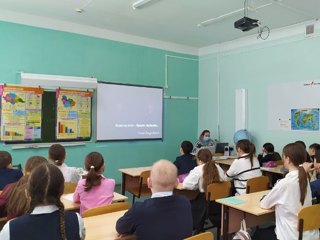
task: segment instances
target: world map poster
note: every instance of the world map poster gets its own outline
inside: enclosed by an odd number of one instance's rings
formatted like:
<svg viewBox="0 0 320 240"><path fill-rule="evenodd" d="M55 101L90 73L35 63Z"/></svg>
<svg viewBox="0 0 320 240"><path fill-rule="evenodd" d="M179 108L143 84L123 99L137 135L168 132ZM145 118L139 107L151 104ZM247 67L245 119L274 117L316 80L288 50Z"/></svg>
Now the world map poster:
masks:
<svg viewBox="0 0 320 240"><path fill-rule="evenodd" d="M43 89L39 88L26 87L20 86L0 86L1 104L1 141L32 141L41 139L41 124L42 118L41 114L42 106L42 99Z"/></svg>
<svg viewBox="0 0 320 240"><path fill-rule="evenodd" d="M302 130L315 131L319 131L319 108L312 108L308 109L291 109L291 129L294 130Z"/></svg>
<svg viewBox="0 0 320 240"><path fill-rule="evenodd" d="M56 133L57 139L83 139L91 137L91 102L92 92L88 91L74 90L68 90L56 89L57 103L57 120Z"/></svg>

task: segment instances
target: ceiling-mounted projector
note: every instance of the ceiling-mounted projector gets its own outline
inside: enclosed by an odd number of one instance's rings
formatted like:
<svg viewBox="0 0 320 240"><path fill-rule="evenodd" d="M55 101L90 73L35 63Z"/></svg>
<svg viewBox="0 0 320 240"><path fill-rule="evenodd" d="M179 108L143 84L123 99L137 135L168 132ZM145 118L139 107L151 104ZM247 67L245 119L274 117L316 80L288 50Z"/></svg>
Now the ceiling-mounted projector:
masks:
<svg viewBox="0 0 320 240"><path fill-rule="evenodd" d="M258 24L258 20L249 18L250 17L244 17L240 19L235 22L234 23L234 27L243 31L248 31L259 26Z"/></svg>

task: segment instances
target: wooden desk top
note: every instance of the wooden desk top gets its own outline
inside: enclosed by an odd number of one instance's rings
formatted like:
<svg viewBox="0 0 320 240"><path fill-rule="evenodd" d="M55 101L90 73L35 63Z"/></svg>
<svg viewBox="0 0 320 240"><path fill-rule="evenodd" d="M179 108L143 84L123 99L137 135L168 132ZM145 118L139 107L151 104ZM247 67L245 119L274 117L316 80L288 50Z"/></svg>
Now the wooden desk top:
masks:
<svg viewBox="0 0 320 240"><path fill-rule="evenodd" d="M273 210L268 210L260 208L259 204L262 197L267 194L270 190L265 190L267 191L263 191L249 194L238 195L234 197L236 198L245 201L245 203L239 204L234 204L227 202L224 201L224 199L217 199L216 202L221 203L219 204L225 205L244 212L252 214L258 216L273 212L275 211Z"/></svg>
<svg viewBox="0 0 320 240"><path fill-rule="evenodd" d="M140 176L141 172L151 170L151 166L147 166L147 167L129 168L121 169L118 170L124 174L131 175L129 176L135 177Z"/></svg>
<svg viewBox="0 0 320 240"><path fill-rule="evenodd" d="M65 210L68 211L76 211L80 209L80 203L74 203L72 199L73 199L73 193L69 194L66 194L62 195L61 200L65 207ZM128 199L129 198L116 192L114 192L113 202L127 201Z"/></svg>
<svg viewBox="0 0 320 240"><path fill-rule="evenodd" d="M227 159L223 160L215 160L215 163L225 165L231 166L231 165L234 161L236 159Z"/></svg>
<svg viewBox="0 0 320 240"><path fill-rule="evenodd" d="M126 211L126 210L122 211L119 211L111 213L95 216L84 218L83 217L85 227L86 229L86 239L89 240L111 240L118 239L117 237L117 233L115 229L116 222L119 218L123 216Z"/></svg>
<svg viewBox="0 0 320 240"><path fill-rule="evenodd" d="M284 166L285 165L279 165L277 166L272 168L268 167L261 167L261 171L267 172L274 173L282 175L283 175L287 172L282 171L282 170Z"/></svg>
<svg viewBox="0 0 320 240"><path fill-rule="evenodd" d="M179 182L179 184L177 185L176 189L180 190L184 190L183 185L184 184Z"/></svg>

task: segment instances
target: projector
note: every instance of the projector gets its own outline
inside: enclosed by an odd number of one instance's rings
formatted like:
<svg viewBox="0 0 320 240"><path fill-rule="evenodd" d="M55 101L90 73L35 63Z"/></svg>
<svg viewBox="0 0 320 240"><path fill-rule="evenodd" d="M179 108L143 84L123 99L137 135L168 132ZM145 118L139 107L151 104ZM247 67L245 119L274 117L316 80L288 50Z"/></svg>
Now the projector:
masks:
<svg viewBox="0 0 320 240"><path fill-rule="evenodd" d="M249 18L248 17L244 17L240 19L235 22L234 23L234 27L243 31L248 31L254 28L258 27L258 20Z"/></svg>

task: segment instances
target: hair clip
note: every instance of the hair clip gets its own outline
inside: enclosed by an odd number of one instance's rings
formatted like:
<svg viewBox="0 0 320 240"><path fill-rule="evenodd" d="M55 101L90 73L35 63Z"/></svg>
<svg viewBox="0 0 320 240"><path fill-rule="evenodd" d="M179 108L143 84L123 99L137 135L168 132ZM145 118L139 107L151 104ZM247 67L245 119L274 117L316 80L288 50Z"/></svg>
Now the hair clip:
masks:
<svg viewBox="0 0 320 240"><path fill-rule="evenodd" d="M89 167L92 169L96 168L92 165Z"/></svg>

